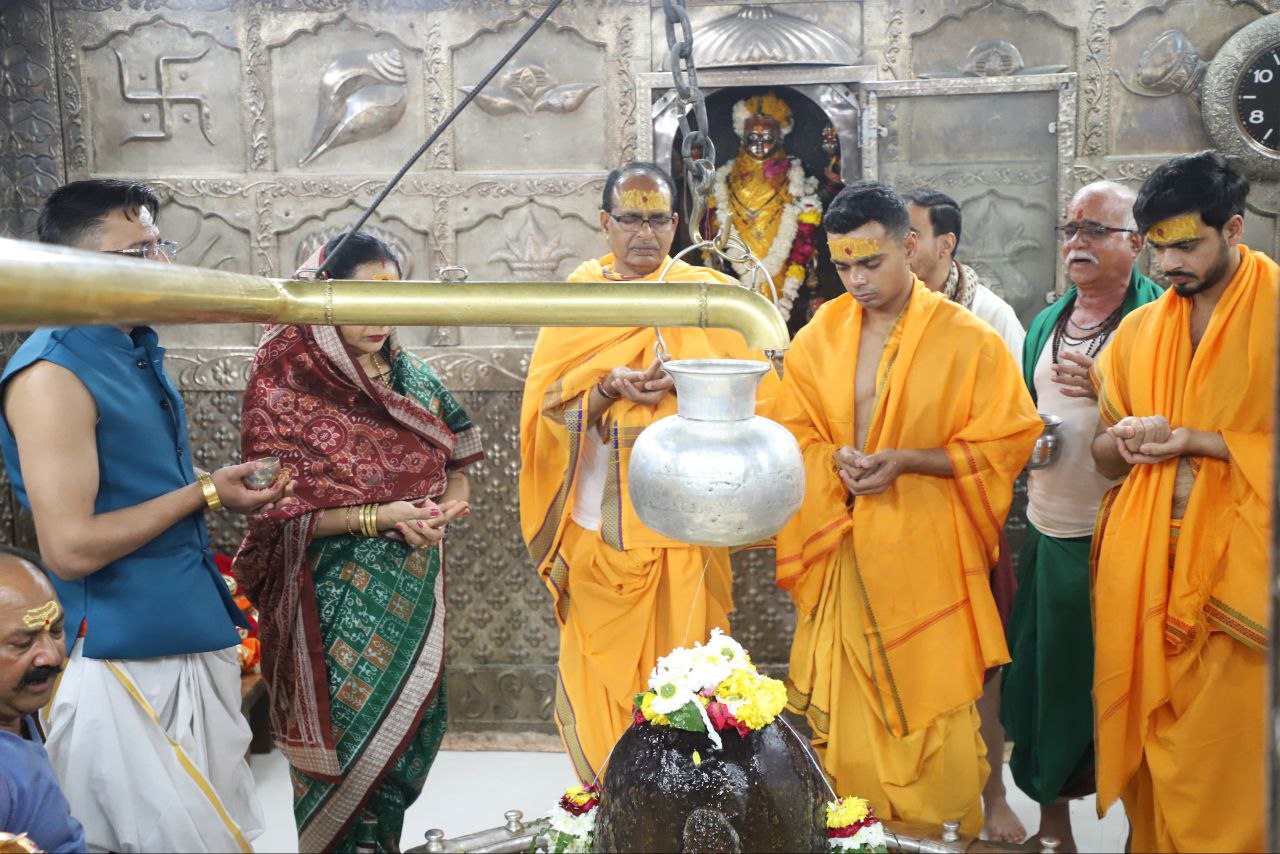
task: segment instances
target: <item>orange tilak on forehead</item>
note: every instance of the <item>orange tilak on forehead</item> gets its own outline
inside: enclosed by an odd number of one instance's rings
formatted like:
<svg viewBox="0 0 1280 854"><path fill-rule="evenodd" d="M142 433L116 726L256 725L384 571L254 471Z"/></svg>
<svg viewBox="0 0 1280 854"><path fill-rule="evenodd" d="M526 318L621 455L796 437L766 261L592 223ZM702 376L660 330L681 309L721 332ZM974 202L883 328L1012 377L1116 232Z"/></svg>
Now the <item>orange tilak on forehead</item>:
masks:
<svg viewBox="0 0 1280 854"><path fill-rule="evenodd" d="M631 189L622 192L619 197L619 206L644 212L665 213L669 211L670 205L664 193L656 190L646 190Z"/></svg>
<svg viewBox="0 0 1280 854"><path fill-rule="evenodd" d="M1148 239L1162 244L1178 243L1199 238L1200 229L1196 216L1186 214L1161 221L1152 226L1147 233Z"/></svg>
<svg viewBox="0 0 1280 854"><path fill-rule="evenodd" d="M881 253L881 245L879 240L867 238L860 238L844 237L831 239L828 244L833 262L840 261L857 261L872 257Z"/></svg>
<svg viewBox="0 0 1280 854"><path fill-rule="evenodd" d="M29 629L48 629L61 613L60 604L55 600L51 600L42 605L28 610L22 617L23 624Z"/></svg>

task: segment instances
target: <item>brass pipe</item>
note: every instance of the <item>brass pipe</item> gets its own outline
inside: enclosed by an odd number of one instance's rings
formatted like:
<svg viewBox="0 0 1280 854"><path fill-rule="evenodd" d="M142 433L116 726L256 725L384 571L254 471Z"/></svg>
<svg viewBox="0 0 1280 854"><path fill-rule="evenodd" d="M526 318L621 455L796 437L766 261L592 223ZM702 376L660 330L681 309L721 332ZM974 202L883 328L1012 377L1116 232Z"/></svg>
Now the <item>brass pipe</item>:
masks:
<svg viewBox="0 0 1280 854"><path fill-rule="evenodd" d="M484 326L724 327L739 331L750 346L760 349L785 349L790 341L785 323L768 299L746 289L716 284L520 282L516 283L364 282L321 282L274 279L147 261L23 241L0 239L0 330L22 330L41 326L243 322L309 324Z"/></svg>

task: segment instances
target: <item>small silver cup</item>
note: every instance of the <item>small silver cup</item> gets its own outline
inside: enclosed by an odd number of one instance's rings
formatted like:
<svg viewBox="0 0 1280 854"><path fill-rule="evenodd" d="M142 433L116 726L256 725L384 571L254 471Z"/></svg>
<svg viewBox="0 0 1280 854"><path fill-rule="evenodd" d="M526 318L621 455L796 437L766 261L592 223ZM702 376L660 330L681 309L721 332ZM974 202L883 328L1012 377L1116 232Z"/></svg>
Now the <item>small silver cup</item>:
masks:
<svg viewBox="0 0 1280 854"><path fill-rule="evenodd" d="M242 480L249 489L265 489L273 484L279 472L281 464L279 457L269 456L255 460L255 470Z"/></svg>
<svg viewBox="0 0 1280 854"><path fill-rule="evenodd" d="M1060 452L1061 444L1061 437L1058 432L1063 420L1058 416L1043 413L1039 413L1044 426L1042 433L1035 443L1031 457L1026 466L1027 469L1039 469L1049 466L1056 458Z"/></svg>

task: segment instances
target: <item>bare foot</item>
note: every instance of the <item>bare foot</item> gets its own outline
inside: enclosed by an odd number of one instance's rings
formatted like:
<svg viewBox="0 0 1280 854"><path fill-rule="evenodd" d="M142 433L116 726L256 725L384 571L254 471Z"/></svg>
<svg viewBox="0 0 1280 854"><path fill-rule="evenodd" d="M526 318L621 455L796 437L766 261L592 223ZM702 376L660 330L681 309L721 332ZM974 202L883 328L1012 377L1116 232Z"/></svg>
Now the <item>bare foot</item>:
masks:
<svg viewBox="0 0 1280 854"><path fill-rule="evenodd" d="M1027 831L1011 808L1004 797L985 799L985 818L984 837L990 841L1021 843L1027 836Z"/></svg>

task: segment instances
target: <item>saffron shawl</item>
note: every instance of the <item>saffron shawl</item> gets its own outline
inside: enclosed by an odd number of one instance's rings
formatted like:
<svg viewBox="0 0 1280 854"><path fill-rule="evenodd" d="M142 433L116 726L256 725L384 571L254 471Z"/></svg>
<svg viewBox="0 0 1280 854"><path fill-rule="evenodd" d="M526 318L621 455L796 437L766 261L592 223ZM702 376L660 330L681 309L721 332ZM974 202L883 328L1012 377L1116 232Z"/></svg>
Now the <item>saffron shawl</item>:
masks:
<svg viewBox="0 0 1280 854"><path fill-rule="evenodd" d="M832 669L816 650L843 647L875 684L874 704L886 729L900 738L975 700L982 692L984 670L1009 661L1005 640L988 579L1012 496L1013 484L1043 427L1006 345L988 324L917 280L911 298L879 358L876 376L877 397L863 450L869 454L886 449L943 448L952 464L954 478L905 473L883 494L858 496L847 506L848 492L833 468L832 455L839 447L856 445L854 385L864 311L846 294L825 304L796 338L786 356L784 377L775 407L776 417L797 439L805 460L806 494L801 509L778 534L776 582L793 596L799 620L789 676L789 704L801 713L828 690ZM851 549L868 629L861 637L846 625L814 625L830 574L839 570L843 549Z"/></svg>
<svg viewBox="0 0 1280 854"><path fill-rule="evenodd" d="M272 453L293 474L296 502L253 519L233 565L238 582L259 609L264 678L269 692L271 729L276 743L294 768L320 779L338 783L341 771L330 722L325 658L307 555L321 509L354 505L439 497L445 489L447 473L483 458L478 433L473 427L454 434L440 417L438 400L425 406L369 379L349 353L335 326L272 326L264 334L251 369L242 410L242 453L246 460ZM394 359L412 359L416 370L431 371L425 364L400 347L394 330L389 338Z"/></svg>
<svg viewBox="0 0 1280 854"><path fill-rule="evenodd" d="M1169 565L1170 526L1178 460L1138 465L1103 499L1094 536L1095 715L1098 752L1098 811L1102 814L1122 792L1141 760L1153 713L1167 701L1179 675L1179 655L1206 631L1219 630L1263 654L1269 643L1268 600L1276 348L1275 328L1280 270L1272 259L1241 245L1239 270L1215 307L1199 346L1192 348L1190 329L1192 302L1171 291L1127 315L1092 369L1103 426L1110 426L1127 416L1165 415L1171 427L1220 432L1232 459L1188 458L1196 477L1180 528L1174 565Z"/></svg>
<svg viewBox="0 0 1280 854"><path fill-rule="evenodd" d="M521 467L519 483L522 531L533 563L558 603L567 583L567 568L556 556L571 513L588 396L595 384L620 364L644 371L654 359L655 334L652 328L545 328L541 330L532 356L521 409ZM640 432L651 423L676 412L675 395L668 395L655 407L619 400L610 407L603 426L609 448L601 536L613 549L688 547L648 529L635 514L629 498L627 476L631 448ZM749 349L740 334L732 330L679 328L662 330L673 359L728 358L767 361L763 353ZM675 260L667 274L668 282L734 282L716 271ZM602 271L613 263L613 255L585 262L567 278L572 282L609 281ZM766 415L779 380L771 369L757 387L757 413ZM661 267L639 281L657 281Z"/></svg>

